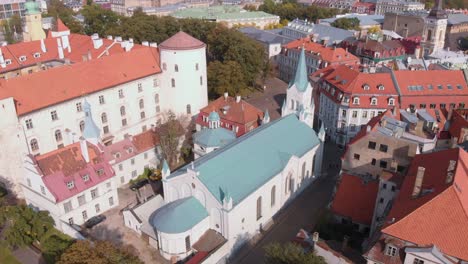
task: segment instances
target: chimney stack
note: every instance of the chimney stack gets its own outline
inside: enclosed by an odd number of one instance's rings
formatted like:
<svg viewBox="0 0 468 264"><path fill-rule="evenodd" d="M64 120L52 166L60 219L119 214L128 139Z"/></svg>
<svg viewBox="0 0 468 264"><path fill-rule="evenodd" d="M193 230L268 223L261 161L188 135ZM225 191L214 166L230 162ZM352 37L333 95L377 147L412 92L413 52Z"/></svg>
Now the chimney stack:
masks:
<svg viewBox="0 0 468 264"><path fill-rule="evenodd" d="M64 59L64 54L60 39L58 37L57 39L57 43L58 51L59 59Z"/></svg>
<svg viewBox="0 0 468 264"><path fill-rule="evenodd" d="M86 138L80 137L80 146L82 155L84 159L87 163L90 161L89 156L89 154L87 146L87 141L84 139Z"/></svg>
<svg viewBox="0 0 468 264"><path fill-rule="evenodd" d="M424 178L425 168L423 167L418 167L417 173L414 185L412 196L413 198L417 198L420 194L422 189L422 183Z"/></svg>
<svg viewBox="0 0 468 264"><path fill-rule="evenodd" d="M228 96L228 92L225 92L224 95L225 102L227 100Z"/></svg>
<svg viewBox="0 0 468 264"><path fill-rule="evenodd" d="M241 97L242 96L238 95L236 97L236 103L240 103L241 99Z"/></svg>
<svg viewBox="0 0 468 264"><path fill-rule="evenodd" d="M93 43L94 49L98 49L103 45L103 41L99 36L97 33L94 33L91 37Z"/></svg>
<svg viewBox="0 0 468 264"><path fill-rule="evenodd" d="M371 126L369 125L367 125L366 130L366 131L368 134L371 130Z"/></svg>

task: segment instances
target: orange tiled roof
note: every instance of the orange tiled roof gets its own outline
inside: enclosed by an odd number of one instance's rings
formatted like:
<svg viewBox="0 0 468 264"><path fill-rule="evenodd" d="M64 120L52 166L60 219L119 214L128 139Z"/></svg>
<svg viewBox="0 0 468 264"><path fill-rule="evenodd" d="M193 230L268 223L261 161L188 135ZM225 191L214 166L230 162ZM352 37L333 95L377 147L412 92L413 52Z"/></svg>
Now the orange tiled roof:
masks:
<svg viewBox="0 0 468 264"><path fill-rule="evenodd" d="M295 49L304 47L306 52L312 52L316 54L319 53L322 60L331 63L344 63L348 62L353 63L359 63L360 59L345 50L346 49L340 48L325 47L318 43L313 42L309 37L304 38L292 41L282 47L289 49Z"/></svg>
<svg viewBox="0 0 468 264"><path fill-rule="evenodd" d="M137 135L133 136L133 143L139 152L145 151L149 149L153 148L160 143L160 139L157 133L151 129Z"/></svg>
<svg viewBox="0 0 468 264"><path fill-rule="evenodd" d="M468 214L468 195L465 190L468 185L468 154L462 149L457 148L426 154L417 155L414 159L403 184L399 194L388 217L389 221L394 218L395 222L384 228L382 232L391 236L420 245L436 245L443 253L468 261ZM426 167L422 185L422 190L432 190L428 193L416 198L411 197L413 189L418 166ZM451 159L457 162L452 182L446 183L448 164Z"/></svg>
<svg viewBox="0 0 468 264"><path fill-rule="evenodd" d="M199 40L182 31L179 31L178 33L163 42L159 45L162 49L177 50L185 50L196 49L201 48L205 46L205 44Z"/></svg>
<svg viewBox="0 0 468 264"><path fill-rule="evenodd" d="M379 187L378 181L372 181L365 183L363 181L360 177L344 173L343 173L331 207L331 211L341 216L350 217L353 221L364 224L371 225L375 205Z"/></svg>
<svg viewBox="0 0 468 264"><path fill-rule="evenodd" d="M57 27L57 31L59 32L68 31L69 29L62 21L60 18L57 18L56 21Z"/></svg>
<svg viewBox="0 0 468 264"><path fill-rule="evenodd" d="M199 111L209 115L212 111L216 111L219 114L220 118L224 119L240 124L246 124L253 121L257 121L263 117L263 111L248 103L241 99L241 100L238 104L235 97L227 97L227 100L223 96L211 102L205 107ZM224 107L228 108L225 115L222 109Z"/></svg>
<svg viewBox="0 0 468 264"><path fill-rule="evenodd" d="M0 99L12 97L15 99L17 114L23 115L42 108L95 92L124 83L155 74L160 73L159 53L156 48L146 47L141 48L118 54L111 56L106 56L86 62L81 62L31 74L25 76L4 80L0 80Z"/></svg>
<svg viewBox="0 0 468 264"><path fill-rule="evenodd" d="M468 95L468 87L462 71L458 70L453 70L449 71L445 70L432 70L428 71L395 71L394 74L402 96L423 95ZM417 86L421 85L423 89L419 90L414 89L412 90L409 89L410 86ZM461 85L462 89L458 89L456 85ZM442 89L437 88L439 84L442 85ZM447 85L451 85L452 89L448 89ZM427 88L432 84L432 89Z"/></svg>
<svg viewBox="0 0 468 264"><path fill-rule="evenodd" d="M461 130L464 128L468 128L468 121L465 117L465 116L467 112L462 110L454 110L450 122L449 132L452 137L456 137L460 140L463 140L461 139L460 138ZM465 113L460 113L460 111L462 111Z"/></svg>

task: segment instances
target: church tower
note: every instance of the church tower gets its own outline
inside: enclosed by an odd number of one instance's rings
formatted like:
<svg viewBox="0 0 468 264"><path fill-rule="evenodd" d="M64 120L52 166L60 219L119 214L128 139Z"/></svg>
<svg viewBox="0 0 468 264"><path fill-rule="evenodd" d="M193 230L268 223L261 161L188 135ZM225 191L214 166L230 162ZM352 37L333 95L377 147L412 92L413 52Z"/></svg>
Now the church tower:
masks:
<svg viewBox="0 0 468 264"><path fill-rule="evenodd" d="M421 46L422 54L424 56L429 55L439 50L443 49L445 42L445 36L447 25L448 16L445 11L442 7L442 0L437 0L434 6L431 10L429 14L426 18L423 33Z"/></svg>
<svg viewBox="0 0 468 264"><path fill-rule="evenodd" d="M282 109L282 116L288 115L292 113L296 114L300 120L304 122L312 128L314 120L314 105L312 99L312 87L308 81L308 77L306 65L305 54L304 48L302 48L300 54L298 63L294 79L290 82L286 95L286 99L284 102Z"/></svg>
<svg viewBox="0 0 468 264"><path fill-rule="evenodd" d="M23 41L27 42L32 41L44 39L46 36L44 31L42 28L42 18L41 13L38 8L37 3L33 1L29 1L25 3L26 13L24 17L25 21L25 25L23 35Z"/></svg>

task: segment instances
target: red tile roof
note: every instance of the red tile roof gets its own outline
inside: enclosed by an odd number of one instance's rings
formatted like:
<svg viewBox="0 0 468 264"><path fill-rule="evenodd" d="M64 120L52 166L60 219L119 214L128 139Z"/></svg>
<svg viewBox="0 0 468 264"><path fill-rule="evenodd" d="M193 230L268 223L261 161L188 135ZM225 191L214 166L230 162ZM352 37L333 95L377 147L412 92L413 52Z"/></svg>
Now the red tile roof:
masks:
<svg viewBox="0 0 468 264"><path fill-rule="evenodd" d="M367 225L371 225L375 205L379 187L378 181L372 181L365 183L360 177L344 173L343 173L331 207L331 211L336 214L346 217L350 217L352 221Z"/></svg>
<svg viewBox="0 0 468 264"><path fill-rule="evenodd" d="M142 152L147 150L153 148L160 143L160 139L157 133L151 129L144 132L134 136L133 137L132 141L135 146L139 152Z"/></svg>
<svg viewBox="0 0 468 264"><path fill-rule="evenodd" d="M57 30L58 32L69 31L69 28L64 24L60 18L57 18L56 21L57 26Z"/></svg>
<svg viewBox="0 0 468 264"><path fill-rule="evenodd" d="M205 44L199 40L182 31L179 31L178 33L163 42L158 46L163 49L176 50L184 50L197 49L205 47Z"/></svg>
<svg viewBox="0 0 468 264"><path fill-rule="evenodd" d="M56 202L60 202L78 194L83 191L93 187L102 182L114 176L114 172L102 153L97 146L87 143L88 150L89 154L90 162L86 162L82 155L80 144L79 142L33 158L36 162L38 167L42 173L42 178L46 187L52 194L56 198ZM69 189L66 184L72 180L74 183L74 188ZM89 174L89 181L85 182L82 177ZM100 177L96 172L102 168L103 173Z"/></svg>
<svg viewBox="0 0 468 264"><path fill-rule="evenodd" d="M342 48L338 48L326 47L318 43L313 42L309 37L304 38L292 41L282 47L289 49L298 49L303 47L307 53L312 53L320 57L322 61L325 61L329 63L338 63L343 64L347 63L352 64L356 64L360 62L359 58L348 52Z"/></svg>
<svg viewBox="0 0 468 264"><path fill-rule="evenodd" d="M399 194L387 219L390 220L394 219L393 223L384 228L382 232L391 236L420 245L436 245L444 253L468 261L468 214L468 195L466 191L468 184L468 154L462 149L457 148L426 154L417 155L414 159L403 184ZM422 191L427 190L427 194L414 198L412 194L417 170L420 166L426 168L422 184ZM446 183L447 173L450 159L456 161L453 182Z"/></svg>
<svg viewBox="0 0 468 264"><path fill-rule="evenodd" d="M321 93L323 93L334 100L336 102L342 102L339 98L340 91L350 98L349 108L367 108L382 109L393 107L388 105L388 101L391 97L395 99L395 104L397 104L398 94L393 83L390 73L367 73L361 72L357 66L353 67L344 65L339 65L337 66L330 66L324 69L318 71L312 74L312 78L318 77L332 85L338 88L334 95L324 89L321 89ZM359 104L353 104L353 97L358 96L360 100ZM371 105L371 98L375 96L377 99L377 105ZM384 89L380 90L378 89L379 85L383 85ZM364 89L365 85L369 86L369 90Z"/></svg>
<svg viewBox="0 0 468 264"><path fill-rule="evenodd" d="M394 73L402 96L426 95L463 96L467 96L464 100L468 101L468 87L462 71L460 70L449 70L451 71L443 70L419 71L410 71L406 70L404 71L395 71ZM422 86L421 90L416 89L412 90L409 89L410 86L418 86ZM462 89L458 89L456 85L461 85ZM442 85L442 89L438 89L438 85ZM432 89L427 88L432 84ZM451 85L451 90L446 86Z"/></svg>
<svg viewBox="0 0 468 264"><path fill-rule="evenodd" d="M23 115L42 108L56 104L88 94L96 92L121 84L135 80L161 72L159 60L159 54L157 48L143 47L129 52L121 53L111 56L106 56L86 62L81 62L61 67L54 68L20 77L6 80L0 80L0 99L12 97L15 99L16 107L18 115ZM42 96L45 94L49 96Z"/></svg>
<svg viewBox="0 0 468 264"><path fill-rule="evenodd" d="M205 107L200 110L199 118L197 119L197 123L204 125L206 125L201 118L202 115L208 116L212 111L216 111L219 115L221 119L227 120L238 124L243 125L247 124L251 122L255 122L255 123L263 117L263 111L241 99L239 103L236 102L236 98L228 96L226 100L223 96L211 102ZM223 108L227 109L226 113L224 113Z"/></svg>
<svg viewBox="0 0 468 264"><path fill-rule="evenodd" d="M468 129L468 121L466 118L467 113L468 115L468 111L464 109L465 110L457 110L453 111L451 120L450 121L449 134L450 132L451 137L456 137L458 138L458 142L462 142L465 140L461 138L460 137L462 129Z"/></svg>

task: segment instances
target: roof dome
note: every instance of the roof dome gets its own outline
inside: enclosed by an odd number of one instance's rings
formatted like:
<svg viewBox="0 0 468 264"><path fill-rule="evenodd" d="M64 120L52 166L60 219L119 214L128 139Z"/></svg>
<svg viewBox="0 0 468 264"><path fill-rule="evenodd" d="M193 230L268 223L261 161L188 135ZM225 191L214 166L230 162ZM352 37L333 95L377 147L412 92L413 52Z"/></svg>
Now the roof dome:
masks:
<svg viewBox="0 0 468 264"><path fill-rule="evenodd" d="M199 40L182 31L180 31L174 35L160 44L159 46L161 49L176 50L186 50L197 49L205 47L205 44Z"/></svg>
<svg viewBox="0 0 468 264"><path fill-rule="evenodd" d="M210 122L219 121L220 121L220 117L218 113L214 111L212 111L209 116L209 118L208 118Z"/></svg>

